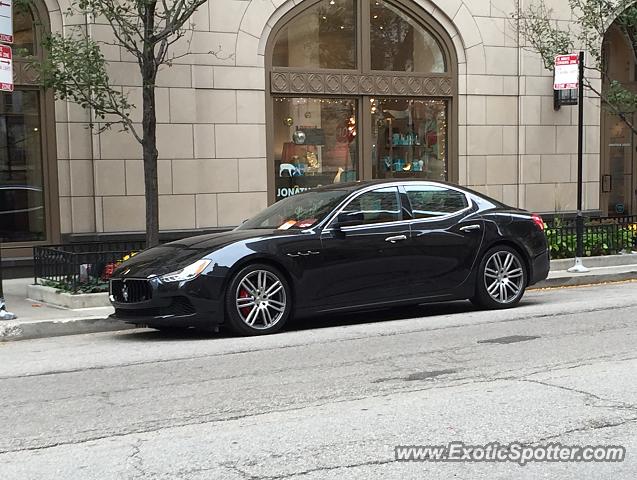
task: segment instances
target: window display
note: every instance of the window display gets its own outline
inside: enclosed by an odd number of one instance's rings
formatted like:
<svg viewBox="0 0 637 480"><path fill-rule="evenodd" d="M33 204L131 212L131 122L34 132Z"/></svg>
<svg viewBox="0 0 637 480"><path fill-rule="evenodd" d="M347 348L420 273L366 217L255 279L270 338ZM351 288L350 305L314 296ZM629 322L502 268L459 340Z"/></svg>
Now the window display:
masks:
<svg viewBox="0 0 637 480"><path fill-rule="evenodd" d="M416 177L434 180L447 180L447 100L420 100L408 98L370 98L370 112L372 119L372 178L393 178Z"/></svg>
<svg viewBox="0 0 637 480"><path fill-rule="evenodd" d="M320 185L362 179L411 177L436 180L457 181L459 171L457 163L457 58L451 38L426 10L404 0L317 0L312 2L299 2L274 25L266 47L265 58L268 114L268 202L274 202Z"/></svg>
<svg viewBox="0 0 637 480"><path fill-rule="evenodd" d="M287 197L317 186L357 180L358 174L357 101L353 99L281 97L273 99L274 116L275 182L277 200Z"/></svg>

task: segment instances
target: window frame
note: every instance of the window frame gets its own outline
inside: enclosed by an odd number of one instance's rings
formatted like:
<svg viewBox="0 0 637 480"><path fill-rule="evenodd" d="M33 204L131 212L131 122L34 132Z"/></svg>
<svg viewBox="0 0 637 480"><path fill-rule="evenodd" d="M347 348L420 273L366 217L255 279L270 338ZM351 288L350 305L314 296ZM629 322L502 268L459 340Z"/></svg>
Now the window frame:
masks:
<svg viewBox="0 0 637 480"><path fill-rule="evenodd" d="M377 71L371 70L370 6L368 0L357 0L357 70L306 69L291 67L274 67L272 63L275 41L280 31L301 12L312 7L322 0L314 0L299 4L283 15L272 28L265 47L266 133L267 179L268 205L276 201L273 110L274 98L284 96L308 97L317 96L327 99L331 96L358 97L360 106L358 127L359 139L359 179L372 180L372 130L371 119L365 107L371 98L378 96L397 96L409 98L438 98L448 102L447 181L457 183L459 179L458 152L458 59L451 36L431 15L420 6L407 0L389 0L392 5L427 30L437 42L443 54L446 69L444 73Z"/></svg>
<svg viewBox="0 0 637 480"><path fill-rule="evenodd" d="M445 183L424 181L411 181L408 183L403 183L400 188L408 207L411 218L411 223L434 222L447 219L458 215L467 213L475 209L475 204L468 193L461 189ZM407 191L406 186L423 187L434 187L438 188L442 187L459 193L464 196L467 206L457 211L436 217L422 218L416 218L414 215L414 211L412 203Z"/></svg>
<svg viewBox="0 0 637 480"><path fill-rule="evenodd" d="M467 209L470 205L469 199L467 197L463 192L445 186L433 185L404 185L403 187L405 191L413 219L416 220L427 220L431 219L433 220L447 217L448 216L455 215ZM451 212L440 212L441 215L426 217L416 217L416 211L413 200L410 196L410 192L417 192L420 186L424 192L427 187L432 188L428 191L436 191L432 189L442 190L440 193L447 194L447 192L457 192L464 200L465 206Z"/></svg>
<svg viewBox="0 0 637 480"><path fill-rule="evenodd" d="M401 193L398 185L375 185L374 188L366 189L347 199L344 204L339 207L339 210L330 221L330 226L337 221L339 215L344 212L348 205L355 201L362 196L376 191L393 189L397 202L396 204L399 212L399 219L379 222L368 223L364 223L342 227L343 231L347 231L351 229L370 227L381 225L387 225L402 222L409 219L405 219L402 203Z"/></svg>
<svg viewBox="0 0 637 480"><path fill-rule="evenodd" d="M24 90L38 91L40 110L41 154L43 185L44 221L44 240L7 242L2 244L3 255L14 257L28 257L32 255L33 246L44 245L59 242L61 229L57 150L56 140L55 105L53 90L44 88L41 84L34 69L30 67L30 60L15 56L14 61L14 73L15 91ZM34 54L37 59L44 59L45 53L41 47L42 40L47 33L51 31L48 11L44 2L38 0L30 4L30 12L33 18Z"/></svg>

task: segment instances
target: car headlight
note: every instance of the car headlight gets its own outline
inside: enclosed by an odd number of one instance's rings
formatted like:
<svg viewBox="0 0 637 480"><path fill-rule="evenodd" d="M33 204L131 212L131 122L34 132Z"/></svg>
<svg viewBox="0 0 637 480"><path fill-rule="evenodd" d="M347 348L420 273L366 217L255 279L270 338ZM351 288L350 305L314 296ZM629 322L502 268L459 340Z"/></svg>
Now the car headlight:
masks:
<svg viewBox="0 0 637 480"><path fill-rule="evenodd" d="M211 260L203 259L196 262L192 264L187 266L180 270L166 274L160 277L161 281L166 282L173 282L186 281L191 280L199 276L203 271L211 262Z"/></svg>

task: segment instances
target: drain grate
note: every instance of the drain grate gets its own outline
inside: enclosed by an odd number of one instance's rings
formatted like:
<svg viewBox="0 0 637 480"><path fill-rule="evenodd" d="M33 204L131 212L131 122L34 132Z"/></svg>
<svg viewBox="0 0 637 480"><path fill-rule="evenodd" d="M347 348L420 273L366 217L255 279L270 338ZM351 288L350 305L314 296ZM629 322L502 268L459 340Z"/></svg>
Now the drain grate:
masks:
<svg viewBox="0 0 637 480"><path fill-rule="evenodd" d="M540 338L540 336L533 336L515 335L507 336L484 340L480 340L476 343L482 343L503 344L508 344L528 341Z"/></svg>

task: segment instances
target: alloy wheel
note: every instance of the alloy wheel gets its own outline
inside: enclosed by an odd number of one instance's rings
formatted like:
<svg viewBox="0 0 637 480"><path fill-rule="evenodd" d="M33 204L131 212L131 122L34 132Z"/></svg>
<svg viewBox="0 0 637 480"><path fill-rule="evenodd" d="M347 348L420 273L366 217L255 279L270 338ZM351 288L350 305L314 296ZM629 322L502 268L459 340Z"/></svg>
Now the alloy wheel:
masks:
<svg viewBox="0 0 637 480"><path fill-rule="evenodd" d="M251 328L262 330L269 329L279 322L285 313L287 300L284 285L276 275L266 270L253 270L245 275L238 284L235 297L237 311L242 321Z"/></svg>
<svg viewBox="0 0 637 480"><path fill-rule="evenodd" d="M484 272L484 282L487 292L492 299L499 303L504 304L510 303L514 301L519 297L524 286L524 270L518 257L513 253L509 251L499 251L490 256L485 265Z"/></svg>

